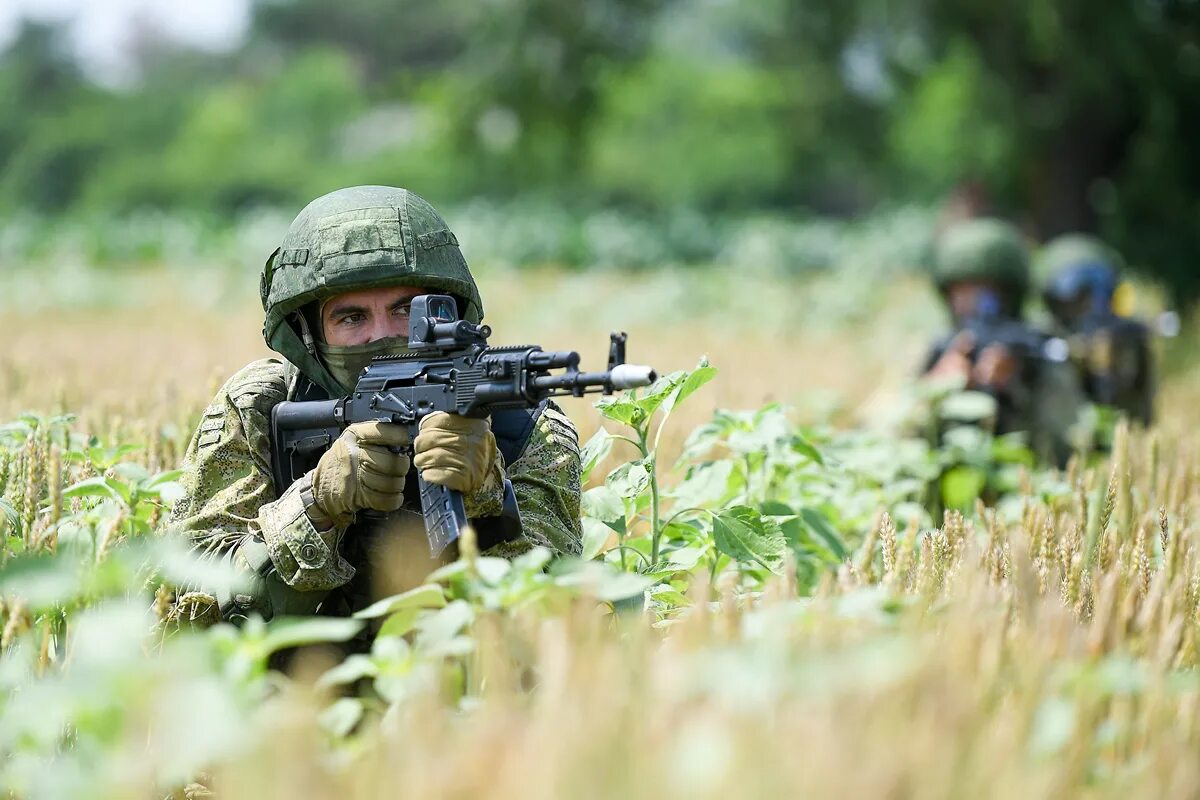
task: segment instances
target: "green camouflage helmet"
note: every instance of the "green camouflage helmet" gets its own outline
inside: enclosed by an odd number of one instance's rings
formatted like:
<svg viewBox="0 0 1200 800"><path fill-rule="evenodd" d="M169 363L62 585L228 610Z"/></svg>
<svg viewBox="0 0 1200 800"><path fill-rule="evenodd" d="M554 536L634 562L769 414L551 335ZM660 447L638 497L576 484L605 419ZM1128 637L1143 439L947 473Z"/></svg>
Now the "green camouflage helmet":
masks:
<svg viewBox="0 0 1200 800"><path fill-rule="evenodd" d="M1036 269L1039 282L1044 286L1063 270L1072 267L1089 265L1105 268L1119 275L1125 271L1125 262L1120 254L1097 237L1080 233L1070 233L1057 236L1045 244L1038 253Z"/></svg>
<svg viewBox="0 0 1200 800"><path fill-rule="evenodd" d="M995 284L1009 295L1010 300L1018 306L1030 288L1030 267L1028 251L1021 233L1009 223L996 219L973 219L956 225L945 232L936 246L934 257L934 279L939 290L943 292L953 283L981 281Z"/></svg>
<svg viewBox="0 0 1200 800"><path fill-rule="evenodd" d="M263 334L267 344L324 389L339 395L338 384L302 336L299 310L312 302L348 292L379 287L420 286L457 296L463 318L478 323L483 317L482 299L455 237L437 211L418 195L401 188L382 186L357 186L334 191L310 202L291 223L280 247L268 258L261 275L260 294L265 314Z"/></svg>

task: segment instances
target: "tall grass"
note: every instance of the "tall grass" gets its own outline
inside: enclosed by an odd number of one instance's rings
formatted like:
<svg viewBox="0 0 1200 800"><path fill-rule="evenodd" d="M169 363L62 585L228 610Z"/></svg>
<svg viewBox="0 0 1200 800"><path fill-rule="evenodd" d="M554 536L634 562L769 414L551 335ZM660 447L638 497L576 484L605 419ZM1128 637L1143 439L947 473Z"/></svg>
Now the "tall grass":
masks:
<svg viewBox="0 0 1200 800"><path fill-rule="evenodd" d="M902 384L924 336L940 319L919 285L898 281L885 297L843 281L761 283L761 302L746 303L748 276L711 272L678 289L673 275L525 273L521 283L498 270L483 277L498 337L581 349L586 361L600 362L608 327L631 328L631 356L669 372L707 351L722 375L672 415L656 465L667 517L701 462L738 457L747 436L669 468L691 432L719 407L753 407L780 400L796 404L787 426L761 444L780 475L767 489L748 480L736 498L786 526L777 503L810 503L834 526L845 556L830 560L794 543L766 568L720 554L711 525L664 534L669 563L617 570L616 539L594 541L601 562L545 568L536 556L509 566L473 555L367 620L176 631L155 622L167 592L198 569L158 534L191 423L219 380L261 352L252 302L177 310L178 287L146 277L147 307L0 313L2 395L0 453L0 791L20 798L173 796L230 798L808 796L981 797L1194 797L1200 790L1200 533L1194 391L1199 373L1182 361L1166 381L1160 426L1148 432L1120 429L1111 455L1076 461L1066 472L1025 471L1004 503L929 520L915 505L921 482L905 468L928 463L891 439L794 424L848 420L852 414L811 398L833 387L844 410ZM334 644L363 623L377 628L373 652L344 660ZM305 642L327 643L302 654L288 678L267 669L272 651ZM601 416L581 403L568 408L589 438ZM628 507L634 539L653 533L635 497ZM600 490L607 467L641 455L617 447L591 482ZM829 312L840 295L859 299L854 313ZM794 449L814 446L825 459L788 459ZM788 414L758 416L765 429ZM57 411L79 411L76 421L52 418Z"/></svg>

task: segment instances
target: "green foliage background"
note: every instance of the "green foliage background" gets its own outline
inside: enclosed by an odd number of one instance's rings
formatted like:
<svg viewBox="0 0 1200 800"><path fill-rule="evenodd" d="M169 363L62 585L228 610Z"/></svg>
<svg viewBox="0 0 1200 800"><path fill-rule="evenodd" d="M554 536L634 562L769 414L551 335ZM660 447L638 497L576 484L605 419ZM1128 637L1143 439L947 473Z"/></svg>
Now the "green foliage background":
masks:
<svg viewBox="0 0 1200 800"><path fill-rule="evenodd" d="M201 54L148 36L136 43L137 81L121 88L99 87L72 58L60 29L28 22L0 60L0 213L121 215L147 209L210 214L221 220L264 205L292 211L319 193L355 182L406 184L442 205L482 197L501 204L518 198L581 213L612 206L664 228L664 216L683 207L711 217L752 213L854 216L883 205L930 204L968 189L977 207L1013 216L1039 238L1074 229L1094 229L1113 240L1139 268L1165 279L1180 300L1200 292L1191 257L1200 247L1200 154L1200 5L1190 0L1143 0L985 3L972 0L859 0L854 3L598 0L583 5L557 0L416 3L409 0L255 0L248 37L225 54Z"/></svg>

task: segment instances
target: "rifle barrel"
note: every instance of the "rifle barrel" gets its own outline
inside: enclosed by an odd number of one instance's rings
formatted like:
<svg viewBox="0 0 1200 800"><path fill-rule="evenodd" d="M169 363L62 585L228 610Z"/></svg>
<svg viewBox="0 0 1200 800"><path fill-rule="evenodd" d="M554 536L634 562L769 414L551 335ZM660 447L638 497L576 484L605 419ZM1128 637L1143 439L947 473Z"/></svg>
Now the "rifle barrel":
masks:
<svg viewBox="0 0 1200 800"><path fill-rule="evenodd" d="M626 389L649 385L657 378L656 372L651 367L625 364L617 366L610 372L571 372L561 375L535 377L533 383L536 388L548 390L565 389L569 390L600 386L611 386L616 389Z"/></svg>

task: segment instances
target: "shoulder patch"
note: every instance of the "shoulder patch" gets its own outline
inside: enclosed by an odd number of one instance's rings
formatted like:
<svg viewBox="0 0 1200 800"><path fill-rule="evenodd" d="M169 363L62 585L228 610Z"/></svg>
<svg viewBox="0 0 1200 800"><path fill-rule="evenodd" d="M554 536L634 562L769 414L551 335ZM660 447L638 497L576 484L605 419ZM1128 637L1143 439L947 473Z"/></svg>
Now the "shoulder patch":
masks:
<svg viewBox="0 0 1200 800"><path fill-rule="evenodd" d="M204 409L203 415L197 430L197 437L196 446L198 450L208 449L218 443L225 428L227 415L227 408L219 403L214 403Z"/></svg>

